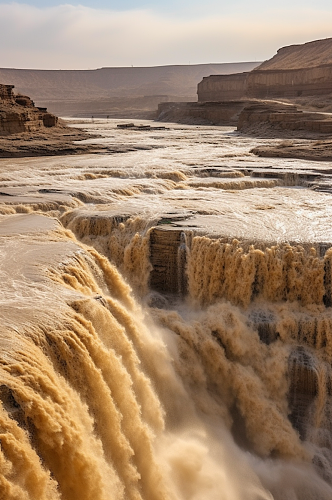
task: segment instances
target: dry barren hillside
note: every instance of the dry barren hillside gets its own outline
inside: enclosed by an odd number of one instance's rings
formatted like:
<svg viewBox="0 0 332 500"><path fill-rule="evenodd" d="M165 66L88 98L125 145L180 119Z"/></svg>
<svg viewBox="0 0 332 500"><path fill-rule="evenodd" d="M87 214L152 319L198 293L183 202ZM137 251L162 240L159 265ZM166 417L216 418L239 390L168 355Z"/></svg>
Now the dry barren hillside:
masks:
<svg viewBox="0 0 332 500"><path fill-rule="evenodd" d="M241 63L210 64L177 66L143 67L104 68L93 70L54 70L0 69L0 81L4 83L13 84L17 92L30 95L37 105L46 107L53 112L66 115L97 114L121 115L125 109L130 117L130 110L134 113L140 111L145 112L155 110L159 101L178 100L197 100L197 84L205 76L213 74L228 74L236 72L249 71L254 68L258 63Z"/></svg>
<svg viewBox="0 0 332 500"><path fill-rule="evenodd" d="M256 70L284 70L308 68L332 64L332 38L327 38L327 39L311 41L300 45L293 45L280 48L275 56L269 60L261 64Z"/></svg>

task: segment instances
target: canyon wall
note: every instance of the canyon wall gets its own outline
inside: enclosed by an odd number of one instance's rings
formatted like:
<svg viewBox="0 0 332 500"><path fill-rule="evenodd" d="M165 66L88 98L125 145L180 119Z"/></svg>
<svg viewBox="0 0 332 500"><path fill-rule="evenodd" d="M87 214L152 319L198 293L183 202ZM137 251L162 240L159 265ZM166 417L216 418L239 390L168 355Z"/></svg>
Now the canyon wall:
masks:
<svg viewBox="0 0 332 500"><path fill-rule="evenodd" d="M319 67L296 69L278 69L264 70L256 69L249 73L244 73L229 75L212 75L203 79L198 85L198 101L206 101L213 102L246 98L269 98L282 97L289 98L306 96L327 95L331 93L332 89L331 85L332 77L332 65L319 66Z"/></svg>
<svg viewBox="0 0 332 500"><path fill-rule="evenodd" d="M332 80L332 64L317 67L297 69L290 69L286 70L282 69L269 70L259 69L255 70L249 74L246 80L246 90L245 95L258 98L285 97L294 97L323 95L330 94L332 90L331 82Z"/></svg>
<svg viewBox="0 0 332 500"><path fill-rule="evenodd" d="M332 38L319 40L300 45L295 45L279 49L276 55L248 73L238 73L230 75L212 75L202 80L198 86L198 101L219 101L237 99L246 97L253 98L273 98L278 97L293 98L305 96L329 95L332 91L331 83L332 77Z"/></svg>
<svg viewBox="0 0 332 500"><path fill-rule="evenodd" d="M237 126L237 130L246 133L254 133L260 135L270 135L272 130L274 135L281 136L290 132L294 135L302 136L306 134L332 134L332 118L326 113L300 111L297 106L268 100L246 99L228 101L185 103L178 102L162 103L158 104L157 121L180 123L195 125Z"/></svg>
<svg viewBox="0 0 332 500"><path fill-rule="evenodd" d="M246 72L242 73L239 73L227 75L213 75L204 78L198 85L198 101L210 101L208 102L218 101L240 99L246 94L247 78L250 73Z"/></svg>
<svg viewBox="0 0 332 500"><path fill-rule="evenodd" d="M272 58L262 63L259 67L259 69L269 70L274 69L298 69L328 65L332 65L332 38L328 38L324 39L316 40L304 43L305 44L292 45L280 48Z"/></svg>

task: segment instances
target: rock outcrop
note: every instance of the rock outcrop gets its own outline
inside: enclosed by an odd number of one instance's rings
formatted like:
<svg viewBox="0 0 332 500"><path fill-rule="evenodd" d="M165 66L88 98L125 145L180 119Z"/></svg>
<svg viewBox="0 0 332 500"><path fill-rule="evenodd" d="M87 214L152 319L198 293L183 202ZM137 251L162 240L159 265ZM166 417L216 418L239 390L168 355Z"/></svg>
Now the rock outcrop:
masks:
<svg viewBox="0 0 332 500"><path fill-rule="evenodd" d="M13 90L14 86L0 84L0 158L27 157L76 154L99 151L100 147L96 145L82 144L78 142L90 136L81 129L77 129L73 127L68 128L65 124L54 115L48 112L46 108L40 107L36 107L31 98L25 95L18 94L14 94Z"/></svg>
<svg viewBox="0 0 332 500"><path fill-rule="evenodd" d="M237 127L239 131L244 132L264 133L268 134L271 129L276 134L284 132L296 131L304 134L308 133L312 134L332 134L332 116L321 113L309 112L300 111L296 106L292 105L283 104L271 101L258 101L245 107L240 114Z"/></svg>
<svg viewBox="0 0 332 500"><path fill-rule="evenodd" d="M4 136L14 134L25 132L30 132L41 129L55 127L58 121L57 117L47 112L47 108L42 108L36 107L30 97L18 94L16 96L13 91L14 85L4 85L0 84L0 135Z"/></svg>
<svg viewBox="0 0 332 500"><path fill-rule="evenodd" d="M250 152L258 156L263 157L290 158L298 158L308 160L332 162L332 140L328 138L324 140L308 141L298 141L292 140L282 141L277 144L270 144L268 145L255 147ZM328 192L332 192L327 188L324 189Z"/></svg>
<svg viewBox="0 0 332 500"><path fill-rule="evenodd" d="M12 85L6 85L0 84L0 99L3 100L12 100L13 98L13 90L14 86Z"/></svg>
<svg viewBox="0 0 332 500"><path fill-rule="evenodd" d="M181 102L159 103L158 108L157 117L158 121L165 121L178 123L197 124L207 124L229 126L235 125L237 124L240 113L249 102L244 100L243 101L211 102Z"/></svg>

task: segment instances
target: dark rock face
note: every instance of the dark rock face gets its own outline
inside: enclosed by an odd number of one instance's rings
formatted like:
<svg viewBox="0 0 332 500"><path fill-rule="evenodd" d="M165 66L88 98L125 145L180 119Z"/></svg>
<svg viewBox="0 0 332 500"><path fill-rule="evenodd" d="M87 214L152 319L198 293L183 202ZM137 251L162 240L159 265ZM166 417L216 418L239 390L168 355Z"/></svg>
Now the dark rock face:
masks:
<svg viewBox="0 0 332 500"><path fill-rule="evenodd" d="M45 127L55 127L58 121L57 117L47 112L46 108L41 108L35 107L34 103L28 96L20 95L15 95L13 91L14 85L4 85L0 84L0 135L5 136L7 135L38 130Z"/></svg>
<svg viewBox="0 0 332 500"><path fill-rule="evenodd" d="M289 417L293 425L299 432L302 439L305 438L306 423L308 417L307 413L310 407L313 403L318 393L318 388L319 384L317 368L317 361L306 347L299 346L292 351L289 360L289 371L290 385L288 397L291 413Z"/></svg>
<svg viewBox="0 0 332 500"><path fill-rule="evenodd" d="M3 100L9 100L13 99L13 90L11 90L15 87L12 85L6 85L0 84L0 99Z"/></svg>
<svg viewBox="0 0 332 500"><path fill-rule="evenodd" d="M150 260L153 267L150 277L150 285L151 289L161 293L174 294L181 296L185 294L187 285L186 282L185 269L186 253L185 246L182 245L183 233L181 230L166 231L162 229L154 228L150 237Z"/></svg>
<svg viewBox="0 0 332 500"><path fill-rule="evenodd" d="M35 107L34 103L30 97L24 95L20 95L14 95L13 97L16 103L22 106L30 108L34 108ZM42 108L38 108L40 112L41 110L42 112ZM45 110L46 112L46 109Z"/></svg>
<svg viewBox="0 0 332 500"><path fill-rule="evenodd" d="M54 115L45 112L42 116L43 124L46 127L53 127L57 125L57 117Z"/></svg>

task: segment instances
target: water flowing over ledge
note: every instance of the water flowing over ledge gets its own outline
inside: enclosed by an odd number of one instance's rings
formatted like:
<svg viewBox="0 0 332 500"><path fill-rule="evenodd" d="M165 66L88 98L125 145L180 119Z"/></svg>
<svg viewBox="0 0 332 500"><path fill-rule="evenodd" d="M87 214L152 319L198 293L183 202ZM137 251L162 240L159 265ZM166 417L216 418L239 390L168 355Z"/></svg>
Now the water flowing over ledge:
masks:
<svg viewBox="0 0 332 500"><path fill-rule="evenodd" d="M165 168L160 150L118 157L4 162L6 172L2 171L0 234L0 347L0 491L6 500L36 499L195 500L329 500L332 492L331 395L332 328L331 299L331 235L329 226L330 195L301 186L297 189L284 187L294 180L274 177L272 183L259 188L247 171L251 158L244 153L225 159L232 167L204 165L197 149L198 167L179 164L179 156L172 144ZM214 129L202 143L204 148L216 137ZM303 183L309 182L307 165L300 172ZM184 162L190 164L188 150L183 150ZM238 183L246 176L246 190ZM158 153L160 162L153 168ZM197 133L188 127L188 135Z"/></svg>

